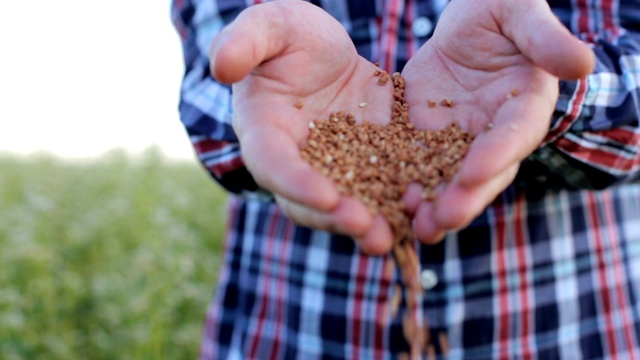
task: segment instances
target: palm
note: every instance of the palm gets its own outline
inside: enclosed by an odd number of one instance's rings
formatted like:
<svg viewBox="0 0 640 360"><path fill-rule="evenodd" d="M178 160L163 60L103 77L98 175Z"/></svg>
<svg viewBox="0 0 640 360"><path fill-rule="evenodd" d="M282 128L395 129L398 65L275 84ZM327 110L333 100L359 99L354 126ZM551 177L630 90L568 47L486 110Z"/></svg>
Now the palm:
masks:
<svg viewBox="0 0 640 360"><path fill-rule="evenodd" d="M357 55L355 49L347 48L340 59L326 59L328 51L295 51L263 65L242 81L234 85L234 128L242 145L244 161L256 180L266 188L294 201L314 207L323 207L321 203L336 195L333 186L329 189L328 179L322 178L298 155L300 146L305 142L309 129L309 121L317 119L329 119L331 113L341 111L353 114L357 121L365 120L378 123L386 123L390 119L392 99L392 85L380 86L376 85L378 78L373 76L376 69L374 65ZM336 48L319 43L313 50ZM351 44L347 36L345 44Z"/></svg>
<svg viewBox="0 0 640 360"><path fill-rule="evenodd" d="M514 145L529 147L516 152L521 156L534 150L546 133L557 94L557 78L531 63L512 43L503 38L497 44L491 32L477 32L470 43L455 42L442 46L435 38L420 49L407 65L403 72L407 83L407 100L410 107L410 119L420 128L438 128L454 120L473 133L483 142L499 141L502 148L510 146L504 141L520 139ZM454 101L454 107L444 107L439 104L444 99ZM505 157L502 165L513 161L514 157ZM431 108L427 105L429 101L435 101L438 106ZM475 161L485 160L485 153ZM495 44L482 50L484 44ZM500 159L493 157L493 163ZM477 156L472 152L469 157ZM493 128L494 132L485 132ZM499 156L502 152L492 155Z"/></svg>
<svg viewBox="0 0 640 360"><path fill-rule="evenodd" d="M260 128L262 132L274 132L287 139L287 143L291 148L278 151L294 151L304 140L307 134L309 121L313 119L328 119L331 112L343 111L352 113L356 119L384 123L390 118L392 96L391 87L376 86L377 78L373 76L376 67L362 57L358 56L348 36L342 31L336 31L338 37L325 33L323 37L309 36L314 42L304 49L295 49L299 42L293 41L293 45L281 56L262 65L233 87L235 104L234 127L241 138L247 130ZM281 144L270 142L269 146L281 148ZM335 30L341 30L338 23Z"/></svg>
<svg viewBox="0 0 640 360"><path fill-rule="evenodd" d="M287 20L283 28L271 31L281 31L287 35L267 43L274 49L264 49L265 58L240 81L233 85L234 97L234 128L242 145L245 162L258 181L272 190L288 192L293 198L306 195L296 189L302 186L293 183L294 178L274 177L273 173L279 164L286 164L284 171L310 169L297 154L300 145L307 136L310 119L327 119L332 112L343 111L353 113L357 119L383 123L390 118L392 95L391 86L376 86L375 66L358 55L350 38L342 26L329 15L318 8L303 2L294 1L279 7L275 4L273 16L280 16ZM254 48L253 52L261 52L260 48Z"/></svg>
<svg viewBox="0 0 640 360"><path fill-rule="evenodd" d="M584 76L591 60L588 51L569 35L541 3L529 1L508 2L487 0L482 2L451 1L443 13L433 36L408 63L403 72L405 79L411 120L419 128L439 128L454 120L477 136L455 180L441 192L441 198L433 204L419 204L416 224L425 223L417 232L423 239L432 240L444 229L456 228L468 222L512 181L521 160L535 150L547 133L558 92L558 76ZM530 17L538 27L530 27L526 13L535 6L535 15ZM565 62L573 57L577 58L575 69L566 68ZM443 107L438 104L444 99L454 101L454 107ZM542 41L547 39L559 40L545 47ZM433 100L439 105L432 107L427 104ZM408 202L420 201L414 198ZM537 28L545 29L535 32Z"/></svg>
<svg viewBox="0 0 640 360"><path fill-rule="evenodd" d="M552 110L553 103L557 90L557 79L532 64L522 56L514 56L511 62L498 69L492 70L478 66L472 67L446 54L447 49L438 49L435 44L427 43L409 63L402 74L407 81L407 100L410 106L412 122L421 127L438 127L455 119L470 131L479 134L488 126L506 123L513 124L519 121L517 116L513 118L507 118L501 114L507 110L505 104L513 107L514 103L524 106L533 99L544 102L548 105L544 110L548 112ZM454 106L449 108L438 105L443 98L454 101ZM544 135L546 123L542 122L534 127L539 135ZM428 106L429 99L438 104L434 109Z"/></svg>
<svg viewBox="0 0 640 360"><path fill-rule="evenodd" d="M374 76L376 66L358 55L352 41L340 23L319 8L302 1L280 1L252 7L247 10L215 40L212 49L212 69L215 76L222 81L233 83L234 118L233 125L242 149L244 162L258 183L275 194L286 213L300 223L364 238L366 244L369 235L383 238L382 247L364 247L377 251L384 250L390 242L390 230L373 219L362 203L339 196L331 181L314 170L299 156L299 149L308 134L310 120L328 118L332 112L342 111L352 113L356 119L380 123L388 122L391 114L393 86L376 86L378 78ZM373 225L379 230L370 230Z"/></svg>

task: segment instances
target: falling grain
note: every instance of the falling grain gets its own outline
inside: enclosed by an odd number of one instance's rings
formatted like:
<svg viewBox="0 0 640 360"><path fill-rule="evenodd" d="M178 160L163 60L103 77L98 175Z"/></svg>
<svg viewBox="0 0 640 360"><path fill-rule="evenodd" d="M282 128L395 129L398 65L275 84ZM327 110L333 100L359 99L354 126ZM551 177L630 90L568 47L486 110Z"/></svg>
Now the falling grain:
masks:
<svg viewBox="0 0 640 360"><path fill-rule="evenodd" d="M384 85L392 79L394 87L394 101L390 122L387 126L357 121L352 114L342 111L331 113L327 120L315 120L309 123L309 133L306 143L301 149L302 158L323 174L331 178L340 193L360 199L372 214L381 214L389 223L394 237L392 253L402 278L407 309L402 320L404 333L411 348L412 356L427 347L424 343L428 337L428 330L419 326L416 314L423 291L419 282L420 266L413 244L414 240L410 219L406 213L402 197L410 183L420 183L423 187L422 199L433 200L436 196L435 189L439 184L449 181L458 169L475 136L464 130L454 121L440 130L418 130L409 122L408 105L405 100L405 81L398 72L392 78L384 71L376 71L379 85ZM389 302L389 312L395 317L402 298L402 291L397 288ZM454 101L445 99L440 104L446 107L454 107ZM435 107L436 103L430 100L428 104ZM359 102L360 109L367 105ZM431 345L428 351L434 351Z"/></svg>

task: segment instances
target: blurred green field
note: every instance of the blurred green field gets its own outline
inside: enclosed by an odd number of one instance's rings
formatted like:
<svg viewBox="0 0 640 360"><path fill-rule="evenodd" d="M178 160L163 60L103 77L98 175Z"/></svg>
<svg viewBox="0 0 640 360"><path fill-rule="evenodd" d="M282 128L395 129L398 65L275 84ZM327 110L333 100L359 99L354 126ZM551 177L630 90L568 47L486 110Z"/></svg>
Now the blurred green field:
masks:
<svg viewBox="0 0 640 360"><path fill-rule="evenodd" d="M222 255L222 236L226 219L224 194L195 162L176 162L165 159L158 151L152 149L135 158L117 150L92 161L69 161L45 155L26 157L0 155L0 359L193 359L197 357L202 321L213 291Z"/></svg>

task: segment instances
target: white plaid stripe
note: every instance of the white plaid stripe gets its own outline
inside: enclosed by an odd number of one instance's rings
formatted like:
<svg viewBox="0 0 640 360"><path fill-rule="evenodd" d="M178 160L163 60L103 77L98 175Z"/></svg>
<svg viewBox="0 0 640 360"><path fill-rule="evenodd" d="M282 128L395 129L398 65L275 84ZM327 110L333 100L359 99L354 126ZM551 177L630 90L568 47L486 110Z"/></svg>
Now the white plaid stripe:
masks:
<svg viewBox="0 0 640 360"><path fill-rule="evenodd" d="M311 243L310 248L314 249L313 253L308 253L306 262L308 266L309 271L305 272L303 277L302 294L301 302L305 305L306 311L301 314L300 325L300 335L296 345L301 351L297 358L302 360L319 358L318 357L322 352L322 340L317 337L320 332L324 298L325 277L319 274L325 274L329 264L329 255L327 249L321 244L326 244L329 240L329 235L324 232L314 232L311 237Z"/></svg>
<svg viewBox="0 0 640 360"><path fill-rule="evenodd" d="M231 94L228 87L221 85L206 77L205 72L204 65L198 65L190 72L185 77L183 81L183 100L189 103L203 113L215 117L219 122L230 125L232 124L232 115ZM222 134L203 134L215 139L220 138Z"/></svg>
<svg viewBox="0 0 640 360"><path fill-rule="evenodd" d="M624 83L624 79L613 73L603 72L589 75L587 79L588 83L588 91L585 100L585 105L604 106L602 107L613 106L619 106L624 100L628 93Z"/></svg>
<svg viewBox="0 0 640 360"><path fill-rule="evenodd" d="M544 209L549 215L550 224L548 228L554 241L550 242L551 256L553 263L553 275L556 280L554 285L559 311L559 338L567 345L560 348L560 354L562 358L569 359L573 356L577 358L583 358L579 344L579 309L577 301L578 287L576 275L575 252L571 235L571 220L566 210L569 206L569 201L565 193L561 193L546 203Z"/></svg>

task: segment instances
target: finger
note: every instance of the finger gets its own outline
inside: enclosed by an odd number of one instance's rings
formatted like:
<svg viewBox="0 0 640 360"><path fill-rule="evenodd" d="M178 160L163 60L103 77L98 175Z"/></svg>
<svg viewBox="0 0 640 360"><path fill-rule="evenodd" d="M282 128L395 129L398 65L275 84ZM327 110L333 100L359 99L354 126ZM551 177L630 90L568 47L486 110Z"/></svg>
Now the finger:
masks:
<svg viewBox="0 0 640 360"><path fill-rule="evenodd" d="M586 76L593 71L595 64L595 57L592 50L573 35L558 19L553 13L546 1L533 0L529 1L518 1L504 2L505 6L500 14L503 20L502 30L531 61L557 77L564 79L578 79Z"/></svg>
<svg viewBox="0 0 640 360"><path fill-rule="evenodd" d="M301 158L298 145L289 134L277 127L259 124L254 125L241 133L242 154L244 162L255 180L260 186L274 193L303 205L323 211L333 210L338 204L340 197L334 185L331 180L315 170Z"/></svg>
<svg viewBox="0 0 640 360"><path fill-rule="evenodd" d="M417 238L422 242L426 244L434 244L440 241L445 236L445 231L434 220L434 204L431 202L422 202L417 209L414 220L414 231Z"/></svg>
<svg viewBox="0 0 640 360"><path fill-rule="evenodd" d="M353 237L363 252L373 255L384 254L390 250L392 241L391 231L386 221L380 216L373 217L362 203L352 198L342 198L339 205L332 211L328 212L317 210L277 195L276 200L282 210L291 220L300 225L316 229Z"/></svg>
<svg viewBox="0 0 640 360"><path fill-rule="evenodd" d="M476 218L513 180L518 170L518 165L514 165L487 183L472 189L459 187L451 183L435 202L423 202L415 213L414 226L416 237L421 241L428 244L438 243L444 237L447 231L463 228Z"/></svg>
<svg viewBox="0 0 640 360"><path fill-rule="evenodd" d="M373 218L364 205L360 202L352 198L342 198L338 206L331 211L323 211L309 207L291 200L279 195L275 196L277 202L283 211L291 220L300 225L339 234L357 237L364 236L373 223Z"/></svg>
<svg viewBox="0 0 640 360"><path fill-rule="evenodd" d="M403 195L402 200L405 206L405 213L410 216L413 217L423 199L422 198L423 186L417 183L410 183Z"/></svg>
<svg viewBox="0 0 640 360"><path fill-rule="evenodd" d="M355 238L356 242L364 253L371 255L382 255L388 253L391 249L393 242L393 236L392 231L388 223L381 215L377 215L374 219L372 226L368 229L364 235Z"/></svg>
<svg viewBox="0 0 640 360"><path fill-rule="evenodd" d="M230 24L214 38L210 48L210 66L212 75L218 80L224 83L233 83L241 80L253 69L263 62L275 56L286 48L287 28L282 9L276 4L262 4L257 6L250 7L245 10Z"/></svg>
<svg viewBox="0 0 640 360"><path fill-rule="evenodd" d="M519 168L519 164L517 163L512 165L496 176L485 183L475 187L463 187L453 183L448 186L439 196L432 211L432 218L425 221L432 221L435 223L427 225L445 230L459 229L467 225L485 209L502 191L509 186L515 177Z"/></svg>
<svg viewBox="0 0 640 360"><path fill-rule="evenodd" d="M492 129L477 135L466 156L455 180L460 186L469 187L474 187L487 182L493 177L499 174L512 165L521 161L538 148L547 132L553 109L554 94L557 93L557 82L549 82L540 86L547 96L542 96L529 92L525 93L505 102L497 111Z"/></svg>

